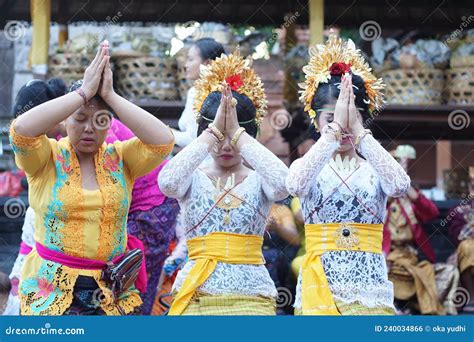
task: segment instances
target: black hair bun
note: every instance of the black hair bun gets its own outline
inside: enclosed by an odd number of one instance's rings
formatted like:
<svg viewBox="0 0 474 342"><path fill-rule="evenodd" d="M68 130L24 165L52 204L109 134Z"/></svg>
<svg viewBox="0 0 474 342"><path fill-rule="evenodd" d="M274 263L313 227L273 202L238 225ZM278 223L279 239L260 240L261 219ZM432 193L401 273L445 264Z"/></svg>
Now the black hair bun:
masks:
<svg viewBox="0 0 474 342"><path fill-rule="evenodd" d="M53 78L46 81L35 79L31 80L21 87L16 97L12 112L16 118L17 117L27 111L45 102L49 101L65 94L67 87L63 80L59 78Z"/></svg>
<svg viewBox="0 0 474 342"><path fill-rule="evenodd" d="M237 101L236 107L238 120L241 127L244 127L249 135L256 137L258 129L255 119L256 117L256 108L251 100L245 95L232 91L232 95ZM208 127L209 123L213 122L220 104L222 94L216 91L209 94L203 102L200 112L201 117L198 123L198 136Z"/></svg>
<svg viewBox="0 0 474 342"><path fill-rule="evenodd" d="M318 87L311 103L311 108L316 111L325 107L329 103L337 101L340 93L341 75L332 75L330 79L327 83L319 83ZM365 123L370 117L368 106L368 99L365 87L365 82L358 74L352 74L352 81L355 98L355 105L359 110Z"/></svg>
<svg viewBox="0 0 474 342"><path fill-rule="evenodd" d="M48 84L49 90L53 98L59 97L65 95L67 91L67 87L64 81L60 78L51 78L45 82Z"/></svg>

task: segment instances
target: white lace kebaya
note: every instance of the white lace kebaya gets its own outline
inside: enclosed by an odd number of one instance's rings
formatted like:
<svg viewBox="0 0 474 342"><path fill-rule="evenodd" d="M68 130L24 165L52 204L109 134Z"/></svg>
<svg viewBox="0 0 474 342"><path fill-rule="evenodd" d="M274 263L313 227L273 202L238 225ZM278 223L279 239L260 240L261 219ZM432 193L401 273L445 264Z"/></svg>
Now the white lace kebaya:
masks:
<svg viewBox="0 0 474 342"><path fill-rule="evenodd" d="M383 223L385 217L387 196L398 197L405 193L410 185L410 178L394 158L370 135L366 135L360 142L360 151L366 160L361 162L354 172L354 163L345 163L347 167L336 168L338 163L331 160L341 143L327 141L323 135L306 154L291 165L286 184L290 194L300 197L305 223L316 223L347 222L377 224ZM331 251L323 254L321 258L324 270L334 299L348 304L358 302L367 307L383 306L393 308L393 284L388 280L385 259L382 254L353 251ZM301 310L301 271L300 270L294 307Z"/></svg>
<svg viewBox="0 0 474 342"><path fill-rule="evenodd" d="M167 196L178 199L186 227L186 240L207 235L213 232L223 232L264 236L266 219L272 202L286 198L288 194L285 185L288 169L275 155L255 140L244 145L241 149L240 154L253 169L244 180L231 191L235 195L245 201L237 207L228 211L218 207L211 209L214 205L216 196L222 194L215 186L213 181L202 171L197 169L209 154L207 145L194 140L171 160L161 171L158 180L161 191ZM212 295L239 295L276 297L277 293L275 286L265 266L261 265L244 265L223 263L219 262L211 275L197 291ZM173 291L178 291L190 270L194 265L194 261L190 260L178 274L173 287ZM192 230L206 215L211 210L209 214L199 226ZM225 218L230 214L230 220Z"/></svg>

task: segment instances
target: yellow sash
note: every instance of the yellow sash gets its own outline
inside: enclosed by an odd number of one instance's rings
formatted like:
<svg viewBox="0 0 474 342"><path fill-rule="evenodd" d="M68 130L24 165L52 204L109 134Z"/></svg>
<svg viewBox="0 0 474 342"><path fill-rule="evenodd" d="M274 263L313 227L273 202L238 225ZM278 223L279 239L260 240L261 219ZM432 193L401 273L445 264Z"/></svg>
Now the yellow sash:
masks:
<svg viewBox="0 0 474 342"><path fill-rule="evenodd" d="M327 223L325 224L305 224L306 248L306 253L302 265L302 315L338 315L340 314L334 302L320 257L324 252L348 250L375 253L382 253L383 224L334 223Z"/></svg>
<svg viewBox="0 0 474 342"><path fill-rule="evenodd" d="M248 235L220 232L215 232L206 236L194 238L187 241L189 260L196 260L194 264L173 301L169 311L169 315L178 315L182 314L188 305L197 288L203 284L213 272L218 262L222 262L234 264L244 264L261 265L265 263L262 251L263 237L254 235Z"/></svg>

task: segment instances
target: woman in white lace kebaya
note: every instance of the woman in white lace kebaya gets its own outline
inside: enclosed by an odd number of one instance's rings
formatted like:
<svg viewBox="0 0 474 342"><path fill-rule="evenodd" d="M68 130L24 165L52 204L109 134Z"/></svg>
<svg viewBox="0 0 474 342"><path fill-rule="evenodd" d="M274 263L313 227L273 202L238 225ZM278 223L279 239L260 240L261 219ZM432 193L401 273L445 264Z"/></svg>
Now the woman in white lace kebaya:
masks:
<svg viewBox="0 0 474 342"><path fill-rule="evenodd" d="M266 108L266 104L262 84L251 68L248 61L235 54L219 58L203 71L196 85L196 109L199 114L199 125L198 138L188 145L165 166L159 177L160 188L167 196L177 198L184 216L189 260L179 273L173 287L174 297L169 315L275 315L276 288L264 264L262 245L268 211L273 201L284 199L288 194L284 185L288 169L277 157L254 139L257 129ZM211 162L202 163L209 154L213 157Z"/></svg>
<svg viewBox="0 0 474 342"><path fill-rule="evenodd" d="M372 110L378 110L383 102L380 91L382 84L371 73L352 41L345 42L331 34L328 42L312 51L309 65L304 68L306 79L301 98L315 126L321 128L321 137L306 154L291 165L286 185L290 194L300 197L305 220L306 254L299 274L295 307L297 314L316 315L394 314L393 285L388 281L386 264L382 251L382 236L387 196L396 197L406 192L410 185L410 180L405 171L396 161L373 137L370 131L362 127Z"/></svg>
<svg viewBox="0 0 474 342"><path fill-rule="evenodd" d="M172 129L175 139L175 144L180 147L184 147L197 137L197 125L194 113L194 105L195 89L193 84L197 78L198 80L201 65L207 65L225 52L224 47L212 38L206 38L197 39L189 49L187 53L187 57L185 66L186 78L187 82L192 85L187 92L185 107L181 116L178 122L179 130Z"/></svg>

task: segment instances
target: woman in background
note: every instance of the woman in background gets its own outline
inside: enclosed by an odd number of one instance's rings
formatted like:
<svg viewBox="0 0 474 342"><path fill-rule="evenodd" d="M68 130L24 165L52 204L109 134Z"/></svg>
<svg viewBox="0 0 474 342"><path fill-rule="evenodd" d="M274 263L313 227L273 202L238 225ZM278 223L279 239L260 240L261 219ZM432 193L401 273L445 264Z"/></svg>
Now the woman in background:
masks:
<svg viewBox="0 0 474 342"><path fill-rule="evenodd" d="M63 95L66 93L67 89L66 85L62 79L58 78L53 78L46 81L35 79L28 82L20 88L15 100L13 110L15 118L29 110L43 103ZM21 243L19 252L9 276L12 286L7 306L4 313L6 315L19 315L20 311L20 301L18 295L18 287L20 279L22 266L25 258L35 245L34 236L34 228L35 214L32 208L28 207L25 213L25 217L22 229ZM66 132L64 124L61 122L46 133L47 137L59 140Z"/></svg>
<svg viewBox="0 0 474 342"><path fill-rule="evenodd" d="M218 57L225 53L224 47L213 39L211 38L203 38L194 42L187 52L187 58L185 66L187 82L192 85L189 89L186 98L185 108L178 122L179 130L173 130L173 132L177 146L184 147L188 145L191 141L197 137L198 126L196 122L196 114L194 110L195 89L194 82L199 78L201 65L207 65Z"/></svg>
<svg viewBox="0 0 474 342"><path fill-rule="evenodd" d="M12 307L13 305L11 302L12 298L10 295L12 289L12 285L8 275L0 271L0 316L3 315L12 315L16 313L10 313L7 311L8 307Z"/></svg>
<svg viewBox="0 0 474 342"><path fill-rule="evenodd" d="M467 201L452 209L449 212L454 214L449 223L448 230L451 240L457 248L453 255L455 263L458 267L460 275L460 282L462 286L467 292L464 296L460 296L461 300L458 309L467 314L474 314L474 166L469 167L470 183L470 193Z"/></svg>

